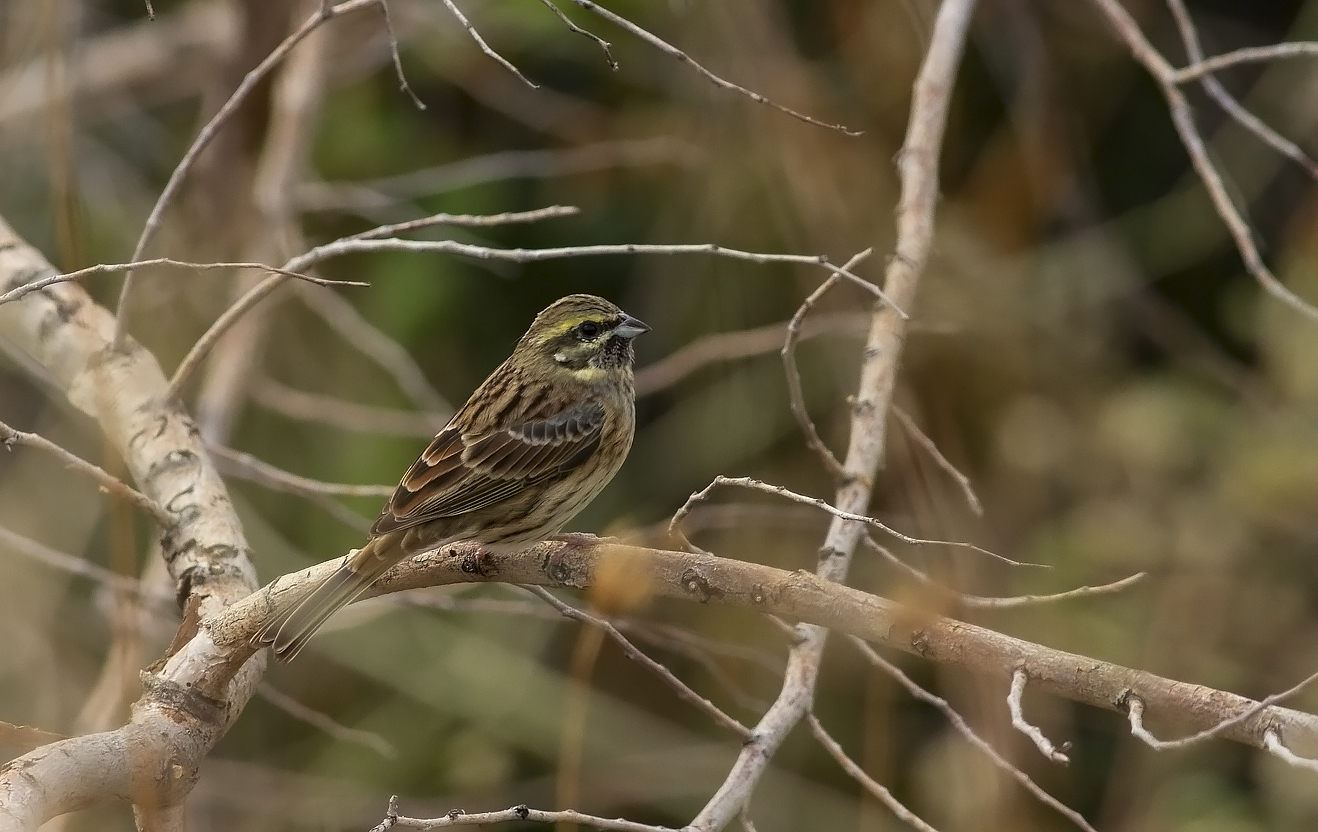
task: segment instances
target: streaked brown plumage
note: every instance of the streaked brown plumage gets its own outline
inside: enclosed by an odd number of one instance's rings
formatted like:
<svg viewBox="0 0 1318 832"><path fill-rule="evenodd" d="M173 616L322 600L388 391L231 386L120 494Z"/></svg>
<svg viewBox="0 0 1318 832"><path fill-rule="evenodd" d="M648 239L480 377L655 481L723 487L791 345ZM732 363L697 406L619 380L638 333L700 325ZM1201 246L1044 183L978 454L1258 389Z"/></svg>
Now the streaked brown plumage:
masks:
<svg viewBox="0 0 1318 832"><path fill-rule="evenodd" d="M635 422L632 339L649 328L604 299L580 293L561 298L538 315L509 358L486 379L406 473L373 526L371 538L307 596L276 611L253 639L254 645L271 646L280 658L290 661L334 612L356 598L388 569L405 558L457 540L475 540L490 549L513 551L555 534L599 493L619 469L631 446Z"/></svg>

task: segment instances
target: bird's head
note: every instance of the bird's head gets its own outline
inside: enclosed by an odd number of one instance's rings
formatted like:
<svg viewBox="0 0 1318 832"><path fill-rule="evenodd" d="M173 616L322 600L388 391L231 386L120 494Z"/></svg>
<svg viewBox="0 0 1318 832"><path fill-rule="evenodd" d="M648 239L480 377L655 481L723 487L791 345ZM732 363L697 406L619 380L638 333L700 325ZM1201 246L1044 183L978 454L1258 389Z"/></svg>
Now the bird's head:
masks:
<svg viewBox="0 0 1318 832"><path fill-rule="evenodd" d="M528 351L533 359L583 381L592 381L622 369L630 369L634 360L632 338L650 330L648 326L603 298L586 294L573 294L560 299L549 306L538 315L518 344L517 352Z"/></svg>

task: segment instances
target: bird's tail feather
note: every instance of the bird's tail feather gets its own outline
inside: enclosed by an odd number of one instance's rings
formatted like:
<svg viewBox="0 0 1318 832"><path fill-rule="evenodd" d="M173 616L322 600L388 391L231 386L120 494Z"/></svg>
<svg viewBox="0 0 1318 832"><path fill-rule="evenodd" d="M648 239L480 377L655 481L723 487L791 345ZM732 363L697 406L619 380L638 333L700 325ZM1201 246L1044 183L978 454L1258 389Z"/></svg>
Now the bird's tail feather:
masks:
<svg viewBox="0 0 1318 832"><path fill-rule="evenodd" d="M302 599L292 603L272 616L252 640L258 646L271 646L277 657L286 662L295 658L311 638L335 612L353 601L374 583L384 569L364 573L352 567L364 560L360 555L348 557L339 568Z"/></svg>

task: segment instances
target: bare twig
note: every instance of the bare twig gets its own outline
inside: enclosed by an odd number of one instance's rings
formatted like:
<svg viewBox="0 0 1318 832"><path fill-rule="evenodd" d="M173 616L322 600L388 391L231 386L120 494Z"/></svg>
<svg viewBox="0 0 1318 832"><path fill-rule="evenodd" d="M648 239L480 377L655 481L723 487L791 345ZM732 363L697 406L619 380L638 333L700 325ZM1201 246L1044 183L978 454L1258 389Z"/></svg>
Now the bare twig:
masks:
<svg viewBox="0 0 1318 832"><path fill-rule="evenodd" d="M1213 74L1203 74L1199 79L1204 89L1225 112L1271 147L1305 169L1311 177L1318 179L1318 164L1313 160L1297 145L1279 134L1237 101ZM1197 32L1183 0L1167 0L1167 4L1175 19L1189 59L1196 66L1205 60ZM1318 44L1308 44L1317 48Z"/></svg>
<svg viewBox="0 0 1318 832"><path fill-rule="evenodd" d="M248 473L253 480L289 493L303 495L325 495L359 497L390 497L395 490L393 486L367 484L363 485L327 482L304 477L284 470L251 455L225 447L210 445L207 450L213 455Z"/></svg>
<svg viewBox="0 0 1318 832"><path fill-rule="evenodd" d="M840 481L845 475L844 468L820 436L807 410L795 353L797 343L801 336L803 322L812 308L839 280L838 276L832 274L804 300L790 319L781 352L788 387L790 407L804 435L807 445L815 451L831 474ZM866 249L853 257L844 268L850 269L857 265L872 253L872 249Z"/></svg>
<svg viewBox="0 0 1318 832"><path fill-rule="evenodd" d="M1046 565L1017 561L967 542L932 540L912 537L893 529L875 518L842 510L821 499L799 494L786 488L746 477L726 477L719 474L706 488L692 494L684 504L674 515L669 525L669 532L687 551L698 551L682 532L680 526L682 521L694 505L708 498L713 489L720 486L740 487L772 494L800 503L814 506L841 520L862 523L882 531L910 545L940 545L967 549L1014 566L1046 567Z"/></svg>
<svg viewBox="0 0 1318 832"><path fill-rule="evenodd" d="M367 213L391 206L399 199L429 195L485 183L516 178L562 176L620 167L670 163L690 165L700 152L698 148L669 137L600 142L562 149L521 150L504 151L472 157L399 175L362 181L303 183L299 188L298 200L305 210L346 210Z"/></svg>
<svg viewBox="0 0 1318 832"><path fill-rule="evenodd" d="M279 69L271 84L269 108L262 145L249 181L251 201L259 216L259 225L241 241L248 259L281 263L307 246L292 197L298 182L304 179L327 89L333 33L325 28L311 33ZM234 335L221 343L206 364L192 407L201 436L210 444L228 443L246 405L250 380L259 370L275 320L273 311L268 307L242 321ZM229 297L239 297L261 278L257 274L245 273L235 275ZM312 12L317 5L325 5L329 0L299 0L292 4L295 18Z"/></svg>
<svg viewBox="0 0 1318 832"><path fill-rule="evenodd" d="M298 298L351 346L370 359L393 378L401 392L426 413L415 414L415 418L427 420L430 435L434 433L446 422L454 407L429 383L424 372L404 347L365 318L352 303L335 292L316 291L299 284L294 287Z"/></svg>
<svg viewBox="0 0 1318 832"><path fill-rule="evenodd" d="M379 0L386 32L389 42L391 56L400 90L407 94L416 108L420 110L425 110L426 106L412 89L407 80L402 66L398 41L393 25L388 3L388 0Z"/></svg>
<svg viewBox="0 0 1318 832"><path fill-rule="evenodd" d="M50 454L61 460L67 468L79 471L95 480L103 490L128 501L152 517L165 530L172 528L177 518L159 504L94 464L87 461L39 435L16 430L0 421L0 444L10 451L16 444L32 447Z"/></svg>
<svg viewBox="0 0 1318 832"><path fill-rule="evenodd" d="M1318 773L1318 760L1301 757L1295 754L1283 743L1279 730L1275 728L1270 728L1264 732L1264 742L1267 750L1292 767L1304 768Z"/></svg>
<svg viewBox="0 0 1318 832"><path fill-rule="evenodd" d="M397 758L397 751L388 741L375 732L344 726L325 714L307 706L267 683L262 683L258 688L258 694L269 703L292 717L315 727L336 740L363 746L387 759Z"/></svg>
<svg viewBox="0 0 1318 832"><path fill-rule="evenodd" d="M717 333L701 337L663 358L636 371L635 386L638 398L650 395L673 386L706 366L772 353L780 350L789 325L785 322L770 324L750 329ZM825 335L864 335L869 316L857 313L845 313L809 319L800 329L798 340L809 340ZM828 280L838 280L832 276Z"/></svg>
<svg viewBox="0 0 1318 832"><path fill-rule="evenodd" d="M252 383L249 393L254 401L264 407L289 418L354 431L407 437L428 438L434 435L443 424L442 417L425 413L361 404L330 396L298 390L267 378L261 378Z"/></svg>
<svg viewBox="0 0 1318 832"><path fill-rule="evenodd" d="M1318 671L1288 689L1271 695L1230 717L1222 720L1216 724L1188 736L1173 740L1161 740L1153 736L1142 723L1145 704L1139 695L1132 690L1122 697L1128 713L1132 735L1158 750L1181 749L1219 735L1228 729L1250 719L1275 704L1295 695L1318 679Z"/></svg>
<svg viewBox="0 0 1318 832"><path fill-rule="evenodd" d="M974 0L942 0L930 44L913 88L911 115L900 159L901 181L896 252L885 270L884 290L894 305L875 308L861 363L861 376L852 410L852 423L843 481L834 499L837 509L853 516L865 511L872 497L872 481L884 454L886 411L890 405L906 330L906 316L897 311L911 306L932 244L933 219L939 188L938 162L950 96L975 4ZM722 784L689 825L692 832L711 832L725 828L745 806L772 758L790 731L810 709L827 637L826 630L801 624L797 629L798 642L791 648L780 694L756 726L754 738L744 746ZM820 551L816 573L819 578L839 584L845 580L853 553L865 526L835 515Z"/></svg>
<svg viewBox="0 0 1318 832"><path fill-rule="evenodd" d="M0 526L0 545L14 552L50 567L91 580L115 591L131 593L160 604L174 606L175 600L173 593L148 586L131 577L119 574L78 557L57 550Z"/></svg>
<svg viewBox="0 0 1318 832"><path fill-rule="evenodd" d="M539 89L539 85L532 82L527 78L510 62L504 58L487 44L478 32L452 0L443 0L444 4L459 22L486 55L492 58L532 89Z"/></svg>
<svg viewBox="0 0 1318 832"><path fill-rule="evenodd" d="M551 0L541 0L571 31L594 41L600 46L611 70L618 71L619 65L612 55L611 44L593 33L579 27Z"/></svg>
<svg viewBox="0 0 1318 832"><path fill-rule="evenodd" d="M1059 748L1050 741L1039 728L1028 722L1024 715L1022 700L1028 679L1028 675L1024 669L1018 668L1013 671L1011 685L1007 699L1012 726L1031 740L1041 753L1050 761L1063 765L1069 765L1069 757L1063 752L1069 747L1069 743L1065 743Z"/></svg>
<svg viewBox="0 0 1318 832"><path fill-rule="evenodd" d="M950 599L957 605L968 608L989 609L1004 609L1058 602L1084 597L1118 593L1146 578L1148 573L1140 572L1110 583L1094 586L1084 586L1058 593L995 597L982 596L962 593L940 584L924 572L903 561L867 533L863 540L865 545L920 584Z"/></svg>
<svg viewBox="0 0 1318 832"><path fill-rule="evenodd" d="M710 254L761 263L779 262L815 265L853 281L886 301L886 295L876 286L832 264L823 256L766 254L730 249L712 244L684 245L648 245L632 244L572 247L552 249L498 249L465 244L450 240L420 241L390 238L381 240L343 239L317 247L289 261L282 270L258 284L226 310L196 342L180 364L170 384L169 395L174 399L220 338L250 309L281 286L287 278L284 272L297 272L324 260L350 253L385 251L441 252L522 263L571 257L628 254ZM906 314L893 304L893 309L903 318Z"/></svg>
<svg viewBox="0 0 1318 832"><path fill-rule="evenodd" d="M677 693L680 698L697 707L719 726L731 731L744 739L750 735L750 729L717 707L709 700L693 690L678 678L665 666L647 655L633 644L610 622L565 603L543 588L534 586L522 587L536 595L556 609L563 616L597 627L614 640L627 656L656 674Z"/></svg>
<svg viewBox="0 0 1318 832"><path fill-rule="evenodd" d="M1136 22L1118 0L1091 0L1103 13L1136 59L1154 78L1167 102L1174 126L1220 218L1226 226L1245 267L1265 291L1279 301L1305 317L1318 321L1318 308L1294 293L1275 276L1263 260L1248 223L1233 201L1211 158L1195 123L1192 110L1180 87L1176 71L1147 39Z"/></svg>
<svg viewBox="0 0 1318 832"><path fill-rule="evenodd" d="M917 816L893 796L889 790L869 776L860 765L848 756L840 744L826 730L813 712L807 714L806 720L814 737L846 772L874 797L890 809L897 818L909 826L922 832L938 832L935 828Z"/></svg>
<svg viewBox="0 0 1318 832"><path fill-rule="evenodd" d="M19 286L0 295L0 304L18 300L31 293L48 287L94 275L124 272L152 266L164 266L202 271L212 270L253 269L283 275L323 286L342 285L363 287L371 285L365 282L328 279L316 276L282 270L262 263L246 262L226 262L196 263L167 258L156 258L147 260L118 264L100 264L68 273L49 276Z"/></svg>
<svg viewBox="0 0 1318 832"><path fill-rule="evenodd" d="M270 489L303 497L319 507L340 522L361 533L369 533L371 521L334 499L330 494L339 489L350 491L352 496L362 496L362 491L374 491L369 496L392 493L393 489L383 486L360 486L321 482L304 478L282 470L252 456L208 443L208 449L222 474L253 482Z"/></svg>
<svg viewBox="0 0 1318 832"><path fill-rule="evenodd" d="M1207 58L1197 58L1191 56L1192 64L1169 73L1169 80L1177 84L1185 84L1233 66L1244 64L1302 57L1318 56L1318 42L1308 41L1306 42L1288 42L1242 48Z"/></svg>
<svg viewBox="0 0 1318 832"><path fill-rule="evenodd" d="M629 20L589 0L571 0L577 5L592 12L622 28L666 54L688 65L716 86L742 95L756 102L770 107L799 120L840 132L848 136L855 137L863 135L863 131L853 131L842 125L823 122L773 101L744 87L723 79L692 59L689 55Z"/></svg>
<svg viewBox="0 0 1318 832"><path fill-rule="evenodd" d="M923 432L915 421L901 407L893 406L891 411L896 420L906 430L908 437L929 454L938 466L958 484L968 505L977 516L983 516L984 509L974 490L969 478L951 463L932 440Z"/></svg>
<svg viewBox="0 0 1318 832"><path fill-rule="evenodd" d="M677 832L667 828L618 819L609 819L580 813L574 810L548 811L529 808L523 804L501 811L478 813L469 813L456 808L440 818L420 819L391 814L376 829L383 831L392 828L429 830L457 827L480 826L528 821L549 824L574 824L608 832Z"/></svg>
<svg viewBox="0 0 1318 832"><path fill-rule="evenodd" d="M324 4L247 75L224 104L200 131L179 163L156 201L135 247L131 261L141 260L147 246L159 227L164 211L177 195L184 179L196 160L213 139L225 122L235 113L246 98L265 76L279 64L298 43L323 23L335 17L370 6L381 0L348 0L335 6ZM128 310L133 287L134 271L128 271L121 289L116 313L115 350L122 350L126 333Z"/></svg>
<svg viewBox="0 0 1318 832"><path fill-rule="evenodd" d="M284 285L287 279L283 273L277 273L269 276L254 286L230 306L193 345L175 371L166 391L167 399L177 400L186 384L201 367L207 357L224 334L242 318L244 314L265 298Z"/></svg>
<svg viewBox="0 0 1318 832"><path fill-rule="evenodd" d="M460 227L489 227L533 222L581 214L578 207L557 205L523 212L510 212L494 215L455 215L443 213L396 224L380 226L342 239L346 240L356 240L379 239L442 225Z"/></svg>
<svg viewBox="0 0 1318 832"><path fill-rule="evenodd" d="M960 714L944 699L926 690L913 681L898 667L885 659L861 638L849 635L848 639L871 664L883 670L902 685L912 696L937 708L963 737L987 756L1000 769L1009 775L1039 800L1067 818L1075 825L1086 832L1095 832L1092 826L1077 812L1064 804L1038 786L1029 776L1005 758L975 732Z"/></svg>
<svg viewBox="0 0 1318 832"><path fill-rule="evenodd" d="M65 735L58 734L37 728L0 721L0 747L10 751L16 750L22 753L67 738Z"/></svg>
<svg viewBox="0 0 1318 832"><path fill-rule="evenodd" d="M832 263L823 255L770 254L733 249L714 244L620 244L537 249L502 249L466 244L451 240L407 240L391 238L382 240L343 239L317 247L291 261L285 268L306 268L316 263L348 254L384 251L402 251L420 253L447 253L471 257L475 259L527 263L576 257L648 254L663 255L706 254L762 264L773 263L787 263L819 267L850 281L892 306L903 321L908 317L879 287Z"/></svg>

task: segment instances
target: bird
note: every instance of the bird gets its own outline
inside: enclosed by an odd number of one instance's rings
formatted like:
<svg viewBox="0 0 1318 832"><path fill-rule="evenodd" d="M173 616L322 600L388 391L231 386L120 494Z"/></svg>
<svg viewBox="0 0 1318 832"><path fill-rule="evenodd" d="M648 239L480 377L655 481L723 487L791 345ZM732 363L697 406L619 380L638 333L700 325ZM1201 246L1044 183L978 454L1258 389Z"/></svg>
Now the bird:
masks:
<svg viewBox="0 0 1318 832"><path fill-rule="evenodd" d="M290 662L332 614L358 597L390 568L408 557L458 541L476 541L487 552L513 552L554 535L595 497L620 469L631 447L635 428L634 339L651 328L607 300L590 294L571 294L556 301L539 313L506 360L479 386L409 468L378 516L364 545L348 554L337 570L308 593L272 609L251 641L254 647L271 647L278 658Z"/></svg>

